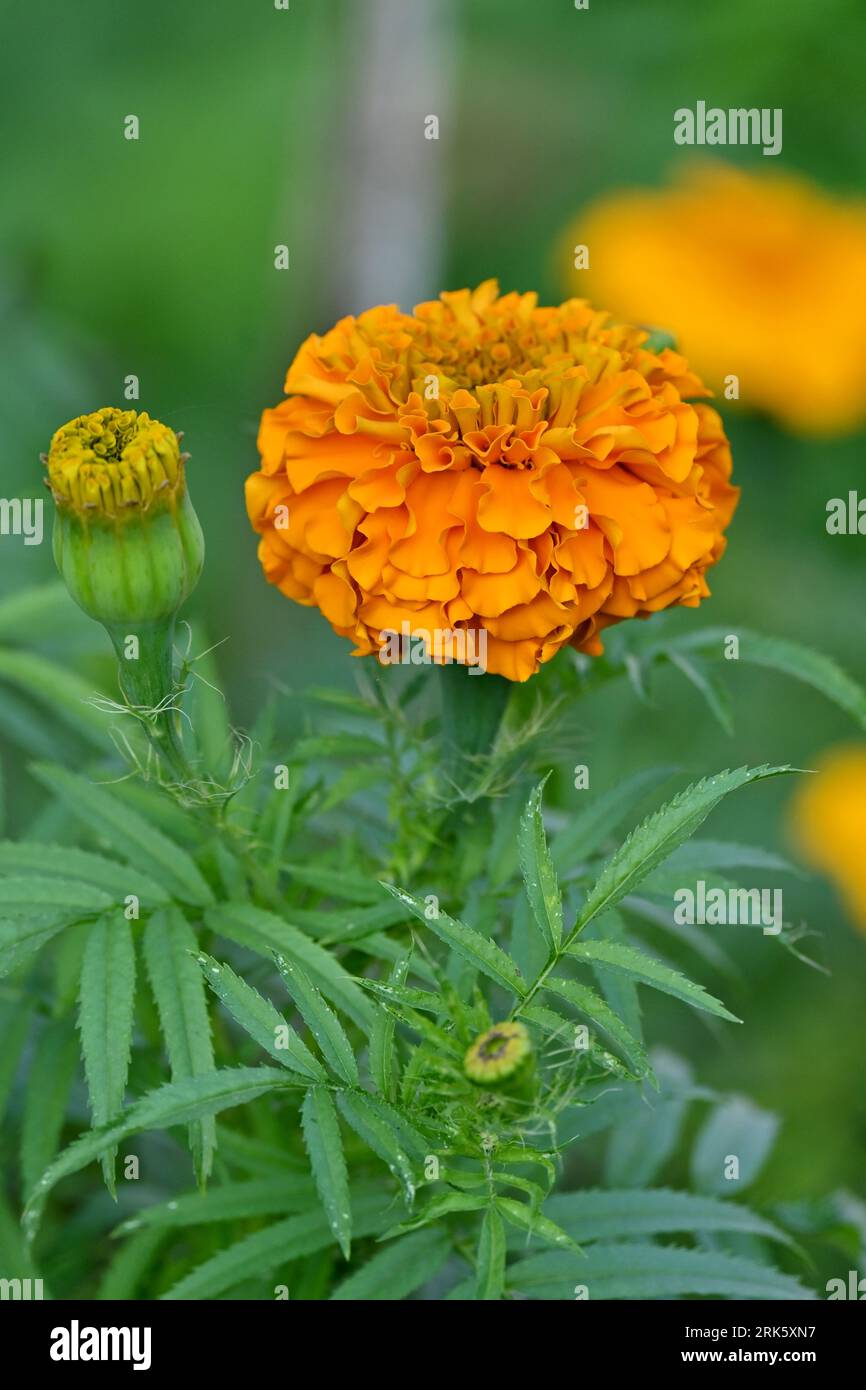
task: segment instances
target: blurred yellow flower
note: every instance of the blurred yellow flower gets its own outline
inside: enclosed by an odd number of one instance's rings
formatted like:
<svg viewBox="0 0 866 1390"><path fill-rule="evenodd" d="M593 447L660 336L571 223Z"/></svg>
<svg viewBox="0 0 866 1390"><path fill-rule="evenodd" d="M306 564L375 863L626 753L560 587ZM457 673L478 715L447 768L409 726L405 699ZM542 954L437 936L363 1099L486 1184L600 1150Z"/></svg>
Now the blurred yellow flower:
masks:
<svg viewBox="0 0 866 1390"><path fill-rule="evenodd" d="M604 304L620 319L670 330L696 370L714 390L723 391L726 377L737 376L741 401L769 413L795 433L829 435L851 431L866 420L866 202L836 200L803 178L773 173L750 174L717 162L689 166L676 186L660 191L622 190L602 198L583 213L568 232L568 245L588 247L589 268L571 271L567 288Z"/></svg>
<svg viewBox="0 0 866 1390"><path fill-rule="evenodd" d="M866 744L833 749L820 760L816 775L803 779L794 807L794 831L805 859L830 877L836 885L855 924L866 933Z"/></svg>

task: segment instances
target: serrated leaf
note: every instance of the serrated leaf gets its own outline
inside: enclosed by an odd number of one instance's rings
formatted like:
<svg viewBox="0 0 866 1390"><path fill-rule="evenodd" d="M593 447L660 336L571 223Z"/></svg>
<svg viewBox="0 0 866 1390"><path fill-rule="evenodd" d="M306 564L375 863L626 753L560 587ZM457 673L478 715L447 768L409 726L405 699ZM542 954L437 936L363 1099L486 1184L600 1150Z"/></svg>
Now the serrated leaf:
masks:
<svg viewBox="0 0 866 1390"><path fill-rule="evenodd" d="M347 1169L335 1106L329 1093L323 1086L314 1086L307 1091L302 1108L302 1124L305 1147L309 1156L315 1183L332 1232L346 1260L350 1260L352 1222Z"/></svg>
<svg viewBox="0 0 866 1390"><path fill-rule="evenodd" d="M309 1080L324 1080L326 1074L316 1058L275 1006L225 964L202 952L198 952L195 958L208 984L241 1028L283 1066Z"/></svg>
<svg viewBox="0 0 866 1390"><path fill-rule="evenodd" d="M166 1129L175 1125L186 1124L252 1100L271 1091L288 1087L292 1083L287 1071L269 1067L221 1069L208 1075L168 1083L149 1093L115 1120L100 1129L86 1132L58 1156L42 1176L25 1209L24 1224L29 1240L35 1237L45 1202L54 1186L65 1177L73 1174L132 1134L154 1129Z"/></svg>
<svg viewBox="0 0 866 1390"><path fill-rule="evenodd" d="M619 1048L637 1077L652 1074L649 1060L641 1043L630 1031L625 1024L600 995L590 987L577 981L548 976L543 987L567 1000L581 1013L605 1032L615 1045ZM533 1013L531 1008L526 1011L527 1018L532 1019Z"/></svg>
<svg viewBox="0 0 866 1390"><path fill-rule="evenodd" d="M172 1079L176 1081L211 1074L214 1070L214 1058L206 996L201 976L192 955L197 949L196 937L182 913L175 908L155 914L146 925L143 940L144 959L155 1000L171 1069ZM191 1125L190 1139L197 1179L201 1186L210 1174L216 1142L215 1120L207 1117Z"/></svg>
<svg viewBox="0 0 866 1390"><path fill-rule="evenodd" d="M490 1199L487 1190L476 1193L452 1190L438 1194L425 1204L413 1218L387 1229L381 1238L388 1240L428 1227L446 1215L470 1213L487 1209Z"/></svg>
<svg viewBox="0 0 866 1390"><path fill-rule="evenodd" d="M118 1238L145 1228L180 1228L226 1221L236 1221L309 1210L316 1200L316 1188L310 1175L287 1172L278 1176L223 1184L203 1192L185 1193L168 1201L145 1208L116 1227L112 1234ZM221 1155L225 1146L221 1145Z"/></svg>
<svg viewBox="0 0 866 1390"><path fill-rule="evenodd" d="M669 767L646 768L618 783L599 795L587 788L580 793L579 809L569 816L568 824L554 837L551 846L551 858L557 872L562 875L596 851L618 826L639 800L673 774L676 769Z"/></svg>
<svg viewBox="0 0 866 1390"><path fill-rule="evenodd" d="M396 1052L395 1035L396 1022L393 1016L384 1009L378 1010L370 1035L369 1058L371 1075L377 1088L384 1099L393 1103L396 1096L398 1064ZM399 988L403 986L409 970L410 957L407 953L393 967L387 988Z"/></svg>
<svg viewBox="0 0 866 1390"><path fill-rule="evenodd" d="M476 1298L480 1301L499 1301L504 1291L505 1275L506 1242L504 1228L500 1214L494 1206L490 1206L485 1214L479 1239L476 1268Z"/></svg>
<svg viewBox="0 0 866 1390"><path fill-rule="evenodd" d="M120 915L117 919L101 918L91 927L82 962L78 1024L94 1129L104 1127L117 1115L123 1103L130 1058L135 994L135 955L130 923ZM115 1195L115 1148L102 1154L103 1175L110 1192Z"/></svg>
<svg viewBox="0 0 866 1390"><path fill-rule="evenodd" d="M350 1086L356 1086L360 1083L357 1064L351 1045L339 1020L313 983L298 964L277 954L276 963L282 979L305 1023L312 1033L326 1061L333 1072Z"/></svg>
<svg viewBox="0 0 866 1390"><path fill-rule="evenodd" d="M332 1245L333 1237L323 1210L315 1209L289 1218L247 1237L210 1258L182 1278L162 1298L168 1300L197 1300L212 1299L250 1278L259 1278L289 1261L302 1259ZM394 1199L389 1192L358 1198L352 1197L355 1234L357 1238L378 1234L389 1219L388 1210Z"/></svg>
<svg viewBox="0 0 866 1390"><path fill-rule="evenodd" d="M71 924L66 914L44 912L38 916L28 916L10 920L0 920L0 977L7 975L40 949L59 932Z"/></svg>
<svg viewBox="0 0 866 1390"><path fill-rule="evenodd" d="M495 1204L497 1209L509 1224L546 1244L579 1251L579 1248L570 1236L544 1214L534 1211L526 1203L503 1197L496 1197Z"/></svg>
<svg viewBox="0 0 866 1390"><path fill-rule="evenodd" d="M122 858L137 865L142 864L173 888L180 898L198 906L213 902L213 895L196 864L189 854L122 801L104 788L53 764L34 764L31 770L50 792L68 805L76 818L88 824L95 833L113 846Z"/></svg>
<svg viewBox="0 0 866 1390"><path fill-rule="evenodd" d="M446 1232L440 1229L430 1229L405 1235L377 1252L360 1268L339 1284L331 1296L331 1301L395 1301L404 1299L435 1277L450 1255L450 1241Z"/></svg>
<svg viewBox="0 0 866 1390"><path fill-rule="evenodd" d="M383 887L405 906L419 920L464 959L503 988L520 997L526 992L526 986L509 956L494 942L460 921L451 918L440 910L435 918L429 919L426 914L424 901L405 891L387 883L381 883Z"/></svg>
<svg viewBox="0 0 866 1390"><path fill-rule="evenodd" d="M562 935L562 903L556 875L546 840L541 809L542 794L545 782L541 782L533 791L521 818L518 834L518 855L525 889L534 919L551 954L559 947Z"/></svg>
<svg viewBox="0 0 866 1390"><path fill-rule="evenodd" d="M599 1243L588 1248L582 1258L557 1250L523 1259L509 1269L508 1287L535 1299L574 1300L576 1286L586 1286L591 1301L617 1299L674 1299L698 1296L748 1300L812 1300L816 1295L794 1278L776 1271L772 1267L716 1251L709 1252L638 1242L625 1241L613 1244Z"/></svg>
<svg viewBox="0 0 866 1390"><path fill-rule="evenodd" d="M402 1186L408 1203L412 1203L415 1192L415 1181L410 1160L398 1142L394 1129L370 1103L370 1098L361 1092L339 1092L337 1100L338 1106L349 1125L359 1136L387 1165Z"/></svg>
<svg viewBox="0 0 866 1390"><path fill-rule="evenodd" d="M833 659L804 645L787 639L766 636L747 629L738 628L739 660L779 672L811 686L852 717L861 727L866 728L866 691ZM723 658L728 632L722 628L712 628L689 633L669 645L671 650L696 650Z"/></svg>
<svg viewBox="0 0 866 1390"><path fill-rule="evenodd" d="M359 874L354 874L334 866L302 865L292 862L283 865L283 869L289 875L292 882L316 889L325 896L345 901L353 904L376 905L381 899L378 883Z"/></svg>
<svg viewBox="0 0 866 1390"><path fill-rule="evenodd" d="M639 982L648 985L705 1011L733 1022L741 1021L726 1009L723 1004L684 976L650 956L623 942L580 940L568 948L568 956L602 967L620 971Z"/></svg>
<svg viewBox="0 0 866 1390"><path fill-rule="evenodd" d="M21 1173L23 1194L28 1195L56 1152L78 1059L78 1041L74 1028L65 1018L46 1022L37 1042L27 1078L21 1130Z"/></svg>
<svg viewBox="0 0 866 1390"><path fill-rule="evenodd" d="M793 772L789 766L762 766L723 772L691 785L638 825L605 865L581 910L576 930L580 930L596 916L612 907L690 836L725 796L748 783Z"/></svg>
<svg viewBox="0 0 866 1390"><path fill-rule="evenodd" d="M32 872L86 884L107 894L112 901L121 902L130 894L136 895L144 907L167 904L171 898L162 885L136 868L116 862L97 854L66 846L36 842L0 841L0 874L15 875Z"/></svg>
<svg viewBox="0 0 866 1390"><path fill-rule="evenodd" d="M790 1238L774 1224L737 1203L670 1189L643 1191L631 1189L617 1190L596 1189L556 1194L548 1199L545 1210L578 1243L676 1233L717 1232L747 1233L790 1244Z"/></svg>
<svg viewBox="0 0 866 1390"><path fill-rule="evenodd" d="M75 880L15 876L11 877L0 877L0 916L19 917L62 912L70 922L80 916L104 912L115 905L111 897L102 890Z"/></svg>
<svg viewBox="0 0 866 1390"><path fill-rule="evenodd" d="M249 905L232 903L211 908L206 913L207 924L215 931L258 952L271 961L275 951L300 965L321 992L367 1032L372 1025L375 1010L363 992L332 953L275 914Z"/></svg>

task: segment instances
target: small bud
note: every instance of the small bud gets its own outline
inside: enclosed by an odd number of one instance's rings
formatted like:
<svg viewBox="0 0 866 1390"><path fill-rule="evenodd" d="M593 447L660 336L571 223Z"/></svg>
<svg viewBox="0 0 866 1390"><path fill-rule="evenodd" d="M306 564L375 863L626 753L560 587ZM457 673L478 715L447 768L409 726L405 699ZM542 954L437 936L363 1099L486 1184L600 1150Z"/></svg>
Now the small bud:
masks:
<svg viewBox="0 0 866 1390"><path fill-rule="evenodd" d="M72 598L88 615L104 625L117 653L120 684L127 705L145 722L148 736L162 759L180 782L190 779L176 716L173 641L176 614L199 580L204 560L204 538L186 487L185 461L175 432L142 412L106 408L70 421L54 434L46 462L48 484L56 505L53 545L55 560Z"/></svg>
<svg viewBox="0 0 866 1390"><path fill-rule="evenodd" d="M478 1037L466 1053L464 1060L464 1072L473 1083L490 1088L513 1082L524 1077L531 1063L532 1047L528 1032L523 1024L516 1022L504 1022L493 1026Z"/></svg>
<svg viewBox="0 0 866 1390"><path fill-rule="evenodd" d="M204 561L204 539L186 487L184 464L175 432L143 413L107 408L69 422L54 434L47 460L48 483L57 507L54 534L54 559L72 597L87 614L109 627L161 622L172 617L195 587Z"/></svg>

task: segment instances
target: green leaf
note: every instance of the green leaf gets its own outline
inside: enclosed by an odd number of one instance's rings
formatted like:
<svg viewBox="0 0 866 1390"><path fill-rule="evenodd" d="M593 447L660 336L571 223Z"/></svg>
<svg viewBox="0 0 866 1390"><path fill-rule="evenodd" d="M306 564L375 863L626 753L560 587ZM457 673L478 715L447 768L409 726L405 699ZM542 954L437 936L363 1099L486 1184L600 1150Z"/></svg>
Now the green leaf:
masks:
<svg viewBox="0 0 866 1390"><path fill-rule="evenodd" d="M393 1125L388 1123L371 1103L371 1098L361 1092L340 1092L337 1099L340 1110L351 1127L368 1146L375 1153L384 1161L403 1187L407 1202L411 1205L415 1192L415 1180L409 1158L398 1142Z"/></svg>
<svg viewBox="0 0 866 1390"><path fill-rule="evenodd" d="M347 1169L335 1106L329 1093L323 1086L314 1086L307 1091L302 1108L302 1123L304 1140L317 1188L332 1232L346 1260L350 1260L352 1224Z"/></svg>
<svg viewBox="0 0 866 1390"><path fill-rule="evenodd" d="M751 782L789 773L795 770L787 766L762 766L722 772L690 786L638 825L604 866L580 913L576 930L580 930L596 916L612 907L692 834L721 800L731 792Z"/></svg>
<svg viewBox="0 0 866 1390"><path fill-rule="evenodd" d="M98 1301L129 1301L135 1299L140 1282L153 1262L165 1235L162 1230L155 1228L140 1231L123 1245L106 1266L95 1295Z"/></svg>
<svg viewBox="0 0 866 1390"><path fill-rule="evenodd" d="M187 1274L162 1297L168 1300L202 1300L215 1298L248 1279L258 1279L290 1261L303 1259L332 1245L333 1237L323 1210L315 1209L289 1218L254 1234L221 1251ZM388 1220L388 1209L394 1198L389 1192L357 1199L353 1196L354 1229L357 1238L378 1234Z"/></svg>
<svg viewBox="0 0 866 1390"><path fill-rule="evenodd" d="M536 1237L543 1242L561 1248L567 1248L577 1251L578 1248L570 1236L546 1216L534 1211L526 1203L499 1196L495 1201L496 1207L508 1223L532 1237Z"/></svg>
<svg viewBox="0 0 866 1390"><path fill-rule="evenodd" d="M580 809L570 817L568 823L555 837L551 846L551 858L557 872L562 876L576 864L581 863L602 845L641 798L673 774L676 769L669 767L647 768L617 783L606 791L597 795L588 788L580 792Z"/></svg>
<svg viewBox="0 0 866 1390"><path fill-rule="evenodd" d="M338 1018L300 966L287 958L277 955L276 963L284 983L307 1026L312 1033L326 1061L334 1073L350 1086L357 1086L359 1082L357 1063L349 1041Z"/></svg>
<svg viewBox="0 0 866 1390"><path fill-rule="evenodd" d="M7 1102L15 1080L30 1030L34 1006L34 1002L30 1000L24 1000L9 1004L0 1004L0 1122L2 1122Z"/></svg>
<svg viewBox="0 0 866 1390"><path fill-rule="evenodd" d="M370 1069L376 1087L386 1101L393 1102L396 1096L398 1063L396 1053L395 1036L396 1020L385 1008L377 1011L370 1037L369 1055ZM407 954L393 966L387 988L393 989L403 986L409 970L410 956Z"/></svg>
<svg viewBox="0 0 866 1390"><path fill-rule="evenodd" d="M275 914L244 904L233 903L209 909L206 914L207 925L222 935L260 953L271 961L274 951L288 958L303 968L323 994L352 1018L363 1030L368 1031L372 1025L375 1012L369 1000L332 953Z"/></svg>
<svg viewBox="0 0 866 1390"><path fill-rule="evenodd" d="M782 638L765 636L747 629L738 628L739 660L777 671L804 683L817 690L853 718L862 728L866 728L866 691L831 658L797 642ZM669 644L671 650L699 650L708 655L723 657L728 632L721 627L696 631L677 639L675 646Z"/></svg>
<svg viewBox="0 0 866 1390"><path fill-rule="evenodd" d="M214 1072L214 1058L206 996L200 973L191 955L197 950L196 938L188 922L177 908L155 914L146 925L143 938L144 960L154 996L174 1082L210 1074ZM203 1185L211 1170L216 1142L215 1121L209 1116L193 1123L190 1130L190 1140L198 1182Z"/></svg>
<svg viewBox="0 0 866 1390"><path fill-rule="evenodd" d="M359 874L354 874L330 865L300 865L296 863L287 863L282 866L293 883L313 888L327 897L346 901L354 904L377 905L381 897L377 883Z"/></svg>
<svg viewBox="0 0 866 1390"><path fill-rule="evenodd" d="M623 972L631 978L648 985L705 1011L730 1021L741 1022L738 1018L727 1010L723 1004L705 991L702 986L695 984L682 975L639 950L622 942L609 940L603 941L586 940L576 942L568 948L568 955L591 964Z"/></svg>
<svg viewBox="0 0 866 1390"><path fill-rule="evenodd" d="M775 1141L779 1127L778 1117L741 1097L733 1097L711 1111L695 1142L691 1159L691 1173L694 1184L701 1192L730 1195L737 1193L754 1181L767 1159ZM738 1160L738 1176L734 1178L728 1176L730 1155Z"/></svg>
<svg viewBox="0 0 866 1390"><path fill-rule="evenodd" d="M34 642L62 636L68 632L70 624L70 606L68 592L64 583L56 579L6 595L0 601L0 640L14 644L28 645Z"/></svg>
<svg viewBox="0 0 866 1390"><path fill-rule="evenodd" d="M219 962L204 952L198 952L196 959L208 984L241 1028L282 1065L310 1081L324 1080L326 1075L321 1065L287 1021L272 1004L227 965Z"/></svg>
<svg viewBox="0 0 866 1390"><path fill-rule="evenodd" d="M287 1172L278 1176L225 1184L200 1192L185 1193L166 1202L145 1208L115 1228L113 1236L123 1236L143 1228L181 1228L224 1221L237 1221L284 1213L306 1211L316 1202L316 1189L310 1176Z"/></svg>
<svg viewBox="0 0 866 1390"><path fill-rule="evenodd" d="M97 835L112 845L123 858L137 866L142 864L184 900L196 905L204 905L213 901L212 892L189 854L109 791L55 765L35 764L32 768L34 774L52 794L68 805L74 817L88 824Z"/></svg>
<svg viewBox="0 0 866 1390"><path fill-rule="evenodd" d="M448 1215L469 1213L487 1209L490 1201L489 1194L486 1190L476 1193L453 1190L442 1193L434 1197L419 1210L414 1218L390 1228L383 1234L382 1239L391 1239L427 1227Z"/></svg>
<svg viewBox="0 0 866 1390"><path fill-rule="evenodd" d="M21 1136L21 1172L23 1193L28 1195L56 1152L78 1060L78 1040L74 1029L66 1019L57 1019L46 1023L38 1039L27 1078Z"/></svg>
<svg viewBox="0 0 866 1390"><path fill-rule="evenodd" d="M681 1092L669 1087L664 1072L659 1069L660 1094L644 1095L638 1103L633 1097L613 1125L608 1141L603 1168L604 1183L612 1187L645 1187L654 1181L657 1175L674 1154L682 1129L687 1110L687 1099Z"/></svg>
<svg viewBox="0 0 866 1390"><path fill-rule="evenodd" d="M518 835L518 852L522 876L534 919L551 954L559 948L562 936L562 903L556 876L546 839L541 809L541 799L545 782L541 782L532 792L521 820Z"/></svg>
<svg viewBox="0 0 866 1390"><path fill-rule="evenodd" d="M774 873L780 872L802 877L803 871L784 857L752 845L744 845L739 843L693 838L676 849L666 862L666 867L682 874L694 873L701 874L745 868L765 870Z"/></svg>
<svg viewBox="0 0 866 1390"><path fill-rule="evenodd" d="M593 1023L603 1030L620 1050L637 1077L650 1075L651 1071L649 1060L643 1046L601 996L590 987L579 982L555 977L548 977L543 988L564 998ZM525 1016L532 1022L534 1009L528 1008Z"/></svg>
<svg viewBox="0 0 866 1390"><path fill-rule="evenodd" d="M95 692L93 687L65 668L35 653L0 649L0 680L7 681L44 706L57 718L100 750L104 749L107 731L106 717L91 704Z"/></svg>
<svg viewBox="0 0 866 1390"><path fill-rule="evenodd" d="M520 997L526 993L526 986L509 956L496 944L462 922L452 919L440 910L435 918L428 919L424 901L405 891L387 883L381 884L417 918L444 942L481 972L508 991Z"/></svg>
<svg viewBox="0 0 866 1390"><path fill-rule="evenodd" d="M16 876L0 878L0 915L23 917L49 912L62 912L67 920L72 921L77 917L103 912L115 905L111 897L101 890L74 880Z"/></svg>
<svg viewBox="0 0 866 1390"><path fill-rule="evenodd" d="M149 1093L115 1120L100 1129L88 1131L59 1155L42 1176L25 1209L24 1220L26 1233L31 1240L36 1234L45 1202L52 1189L60 1180L80 1170L104 1152L135 1133L189 1123L257 1098L269 1092L288 1087L291 1083L286 1071L269 1067L221 1069L208 1075L168 1083Z"/></svg>
<svg viewBox="0 0 866 1390"><path fill-rule="evenodd" d="M701 659L692 655L688 656L672 649L669 653L669 659L702 696L709 710L727 735L733 737L734 729L730 698L725 688Z"/></svg>
<svg viewBox="0 0 866 1390"><path fill-rule="evenodd" d="M339 1284L331 1296L332 1301L397 1301L406 1298L433 1278L444 1265L450 1254L450 1243L447 1232L440 1229L428 1229L403 1236L379 1251L360 1268Z"/></svg>
<svg viewBox="0 0 866 1390"><path fill-rule="evenodd" d="M480 1301L499 1301L504 1291L506 1246L505 1232L500 1214L494 1206L490 1206L486 1212L482 1226L478 1247L476 1269L476 1298Z"/></svg>
<svg viewBox="0 0 866 1390"><path fill-rule="evenodd" d="M103 917L92 926L85 949L82 966L78 1024L94 1129L102 1128L117 1115L123 1103L130 1058L135 994L135 955L130 924L122 916L114 920ZM103 1174L110 1193L115 1194L115 1149L110 1149L102 1155Z"/></svg>
<svg viewBox="0 0 866 1390"><path fill-rule="evenodd" d="M13 920L0 920L0 977L6 975L24 963L27 958L39 950L55 935L69 925L68 915L56 913L44 913L37 917L23 917Z"/></svg>
<svg viewBox="0 0 866 1390"><path fill-rule="evenodd" d="M60 845L37 842L1 841L0 846L0 873L11 875L31 872L63 879L72 879L100 890L115 902L121 902L130 894L137 896L144 907L167 904L171 896L159 882L143 874L140 870L83 850Z"/></svg>
<svg viewBox="0 0 866 1390"><path fill-rule="evenodd" d="M595 1190L555 1194L548 1199L545 1210L576 1242L606 1241L674 1233L721 1232L747 1233L790 1244L790 1238L776 1226L748 1209L733 1202L667 1189L649 1190Z"/></svg>
<svg viewBox="0 0 866 1390"><path fill-rule="evenodd" d="M509 1269L508 1287L533 1299L574 1300L576 1289L586 1287L590 1301L621 1299L659 1300L698 1296L750 1300L811 1300L816 1296L793 1277L780 1273L771 1267L717 1251L710 1252L638 1242L592 1245L580 1259L566 1252L554 1251L523 1259Z"/></svg>

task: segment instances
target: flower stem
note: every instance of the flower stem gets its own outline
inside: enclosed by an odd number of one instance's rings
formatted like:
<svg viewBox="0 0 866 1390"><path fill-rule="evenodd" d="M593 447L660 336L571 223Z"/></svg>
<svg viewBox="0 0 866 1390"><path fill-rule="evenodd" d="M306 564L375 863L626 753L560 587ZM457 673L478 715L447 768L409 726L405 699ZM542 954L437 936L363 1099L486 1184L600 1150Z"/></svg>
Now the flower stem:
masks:
<svg viewBox="0 0 866 1390"><path fill-rule="evenodd" d="M177 689L175 680L173 646L175 620L173 616L156 622L128 625L106 625L118 658L120 686L126 702L141 721L148 739L163 764L179 782L189 782L194 776L182 744L179 716L176 704Z"/></svg>
<svg viewBox="0 0 866 1390"><path fill-rule="evenodd" d="M464 759L489 752L497 736L512 684L503 677L486 673L470 674L475 669L459 664L443 664L438 667L442 721L442 739L447 768L452 776L459 772Z"/></svg>

